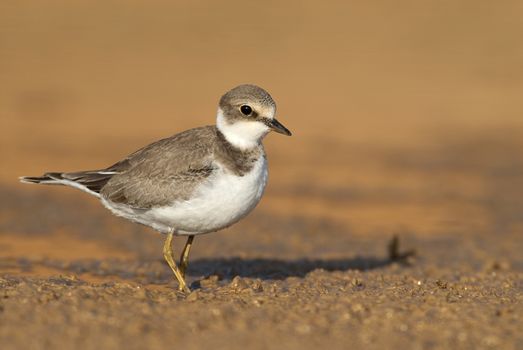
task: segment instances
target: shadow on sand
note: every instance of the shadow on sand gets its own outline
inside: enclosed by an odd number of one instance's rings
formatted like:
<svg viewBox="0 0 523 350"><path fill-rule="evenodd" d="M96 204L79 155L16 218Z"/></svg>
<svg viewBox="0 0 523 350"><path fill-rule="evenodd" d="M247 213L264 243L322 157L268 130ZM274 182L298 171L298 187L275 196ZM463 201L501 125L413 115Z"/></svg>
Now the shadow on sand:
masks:
<svg viewBox="0 0 523 350"><path fill-rule="evenodd" d="M413 250L409 250L404 252L400 252L399 247L399 241L396 235L388 245L388 258L364 257L359 257L344 259L309 259L287 260L259 258L253 259L245 259L237 257L231 258L210 258L198 259L190 263L188 273L191 275L202 275L207 276L216 275L223 279L231 279L236 276L254 278L259 278L265 280L272 279L277 280L289 277L303 277L310 272L319 269L330 271L365 270L369 270L384 267L395 263L399 263L410 266L411 260L409 259L417 253Z"/></svg>

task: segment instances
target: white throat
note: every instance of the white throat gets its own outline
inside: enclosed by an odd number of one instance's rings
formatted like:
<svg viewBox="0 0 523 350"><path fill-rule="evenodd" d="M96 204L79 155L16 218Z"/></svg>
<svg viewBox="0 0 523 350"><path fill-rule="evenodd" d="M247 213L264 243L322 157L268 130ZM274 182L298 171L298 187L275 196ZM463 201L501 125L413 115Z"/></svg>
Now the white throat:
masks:
<svg viewBox="0 0 523 350"><path fill-rule="evenodd" d="M226 140L236 147L244 150L256 147L260 144L263 138L269 131L269 127L260 122L252 121L236 121L230 124L226 119L223 110L219 107L217 114L217 122L216 124L219 131L225 136Z"/></svg>

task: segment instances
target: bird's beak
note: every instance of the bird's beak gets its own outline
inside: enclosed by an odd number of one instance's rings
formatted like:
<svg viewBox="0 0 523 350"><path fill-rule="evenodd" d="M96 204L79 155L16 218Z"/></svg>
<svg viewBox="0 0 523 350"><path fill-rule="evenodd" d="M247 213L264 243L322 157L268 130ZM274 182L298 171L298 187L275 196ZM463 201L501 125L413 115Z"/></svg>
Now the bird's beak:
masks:
<svg viewBox="0 0 523 350"><path fill-rule="evenodd" d="M273 119L269 121L268 125L270 129L278 133L283 134L287 136L291 136L292 134L290 131L277 120L275 119Z"/></svg>

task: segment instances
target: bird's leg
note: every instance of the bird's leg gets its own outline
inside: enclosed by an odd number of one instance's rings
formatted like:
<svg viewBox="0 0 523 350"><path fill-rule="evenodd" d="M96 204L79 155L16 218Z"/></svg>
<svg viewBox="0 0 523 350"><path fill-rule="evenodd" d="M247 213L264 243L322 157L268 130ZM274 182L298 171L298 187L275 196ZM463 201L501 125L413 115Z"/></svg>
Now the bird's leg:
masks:
<svg viewBox="0 0 523 350"><path fill-rule="evenodd" d="M187 239L185 246L181 254L180 259L179 266L180 264L180 271L183 277L185 278L186 268L187 270L189 259L189 254L191 249L192 243L194 239L194 235L190 235Z"/></svg>
<svg viewBox="0 0 523 350"><path fill-rule="evenodd" d="M190 294L190 289L189 289L181 272L173 258L172 245L172 241L174 234L171 230L167 235L164 245L163 249L163 253L164 257L174 274L179 283L179 290L183 291Z"/></svg>

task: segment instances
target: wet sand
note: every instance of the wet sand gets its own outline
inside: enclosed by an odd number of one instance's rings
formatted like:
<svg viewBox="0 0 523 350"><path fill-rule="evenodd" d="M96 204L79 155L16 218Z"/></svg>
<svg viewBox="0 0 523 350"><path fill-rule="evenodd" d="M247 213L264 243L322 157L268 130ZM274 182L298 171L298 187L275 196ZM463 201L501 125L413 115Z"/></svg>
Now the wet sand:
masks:
<svg viewBox="0 0 523 350"><path fill-rule="evenodd" d="M323 4L304 2L280 3L137 3L55 1L1 5L0 158L0 347L4 349L97 348L158 349L173 348L258 349L348 349L522 349L523 343L523 163L521 4L506 0L495 6L470 1L458 3L350 3L339 1ZM265 141L270 167L269 185L262 201L252 214L230 229L196 238L187 275L193 293L182 295L161 255L162 235L112 216L93 198L69 188L20 185L16 177L49 171L93 169L109 165L151 141L196 126L213 123L217 99L226 89L245 81L267 87L278 104L278 119L294 132L293 138L270 134ZM184 241L177 237L175 247L178 253ZM400 240L397 249L390 249L395 236Z"/></svg>

